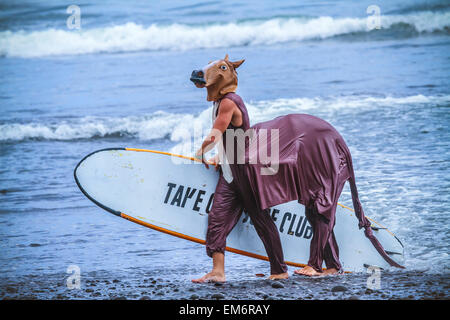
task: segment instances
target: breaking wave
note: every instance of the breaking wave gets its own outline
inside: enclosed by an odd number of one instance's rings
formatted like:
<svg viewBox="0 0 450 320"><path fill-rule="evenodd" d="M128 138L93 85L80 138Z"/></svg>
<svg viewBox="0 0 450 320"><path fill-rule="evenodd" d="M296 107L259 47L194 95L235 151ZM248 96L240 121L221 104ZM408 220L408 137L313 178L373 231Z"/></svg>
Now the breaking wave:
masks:
<svg viewBox="0 0 450 320"><path fill-rule="evenodd" d="M70 55L100 53L105 52L112 53L150 50L155 51L166 50L187 50L203 48L210 48L267 45L316 39L324 39L339 36L348 36L356 39L360 36L374 31L370 31L367 26L367 18L334 18L327 16L313 18L274 18L218 24L195 25L177 24L162 25L156 24L145 26L131 22L121 25L75 31L59 29L51 29L36 31L0 31L0 56L29 58L56 55ZM419 34L436 32L448 34L450 30L450 12L436 12L427 11L403 15L381 15L381 28L394 37L400 37L411 36L411 32Z"/></svg>
<svg viewBox="0 0 450 320"><path fill-rule="evenodd" d="M167 139L180 145L186 141L186 132L192 132L193 128L209 129L211 124L210 107L196 115L184 113L172 113L160 111L148 115L121 117L85 117L55 122L4 123L0 124L0 142L5 142L29 140L48 140L71 141L69 140L121 137L135 138L145 141L161 139ZM327 98L305 98L279 99L263 101L247 102L246 104L253 123L265 121L284 114L293 113L310 113L321 114L335 111L342 112L357 109L366 110L370 108L387 107L395 107L401 105L441 105L450 103L450 96L433 96L415 95L404 97L396 97L350 96ZM200 132L200 139L205 132Z"/></svg>

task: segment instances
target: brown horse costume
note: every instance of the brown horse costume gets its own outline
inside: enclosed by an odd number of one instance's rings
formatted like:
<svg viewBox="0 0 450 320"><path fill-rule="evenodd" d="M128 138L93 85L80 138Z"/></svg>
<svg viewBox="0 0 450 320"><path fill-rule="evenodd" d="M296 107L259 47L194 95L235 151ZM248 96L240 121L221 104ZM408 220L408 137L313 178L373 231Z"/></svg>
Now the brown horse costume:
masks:
<svg viewBox="0 0 450 320"><path fill-rule="evenodd" d="M209 223L206 240L207 253L210 257L213 252L223 252L227 236L239 219L243 209L248 212L265 246L271 265L272 274L286 272L279 235L277 229L267 212L268 208L283 203L296 200L306 207L306 216L313 229L313 237L311 241L309 265L317 272L322 272L322 265L324 261L327 268L342 269L339 259L339 249L333 232L337 202L346 181L350 183L353 204L360 228L365 228L365 234L388 263L393 266L402 267L390 258L372 233L371 224L364 214L357 192L351 154L342 136L327 122L314 116L303 114L292 114L276 118L250 127L247 110L241 98L234 93L237 87L237 75L236 70L244 61L230 62L227 55L223 60L214 61L201 70L194 70L190 79L199 87L206 86L208 94L207 100L215 102L213 120L217 113L221 101L225 98L232 100L242 113L243 124L238 128L230 124L226 133L235 132L240 129L251 132L243 143L239 144L236 136L223 133L221 144L225 156L222 160L221 174L215 193L213 206L209 214ZM271 143L267 147L267 154L276 153L277 157L256 161L261 147L260 141L277 141L275 149Z"/></svg>

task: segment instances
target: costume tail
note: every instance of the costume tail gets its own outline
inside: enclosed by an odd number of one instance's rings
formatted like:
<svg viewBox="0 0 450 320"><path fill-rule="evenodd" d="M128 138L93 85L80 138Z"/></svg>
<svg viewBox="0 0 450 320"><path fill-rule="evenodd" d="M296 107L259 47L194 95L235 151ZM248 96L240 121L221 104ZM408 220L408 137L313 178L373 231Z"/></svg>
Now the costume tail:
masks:
<svg viewBox="0 0 450 320"><path fill-rule="evenodd" d="M367 238L368 238L379 253L390 265L400 268L405 268L404 266L400 265L390 258L380 243L377 239L373 234L370 221L365 217L361 204L359 200L358 193L355 181L355 176L352 163L350 154L347 158L351 176L349 179L353 205L357 219L358 217L359 224L359 228L365 228L364 232Z"/></svg>

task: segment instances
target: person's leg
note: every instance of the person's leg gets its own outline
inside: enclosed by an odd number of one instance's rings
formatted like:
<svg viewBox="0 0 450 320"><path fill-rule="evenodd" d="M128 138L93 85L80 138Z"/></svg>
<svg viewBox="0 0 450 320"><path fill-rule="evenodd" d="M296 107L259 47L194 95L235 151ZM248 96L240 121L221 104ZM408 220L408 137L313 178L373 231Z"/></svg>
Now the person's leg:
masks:
<svg viewBox="0 0 450 320"><path fill-rule="evenodd" d="M261 239L266 250L270 263L271 275L268 279L288 279L287 266L284 261L284 257L280 238L278 230L269 213L271 211L267 209L263 211L256 213L253 211L249 212L250 217L257 233Z"/></svg>
<svg viewBox="0 0 450 320"><path fill-rule="evenodd" d="M325 264L327 269L323 273L327 275L339 273L342 269L341 262L340 264L339 257L339 249L336 241L335 236L333 231L332 230L328 241L325 247L324 254L324 258Z"/></svg>
<svg viewBox="0 0 450 320"><path fill-rule="evenodd" d="M332 210L329 223L330 235L324 251L324 260L327 269L323 272L328 275L332 274L336 274L342 272L342 266L339 260L339 250L338 246L333 229L334 229L336 218L336 214L337 202L341 194L346 182L349 178L348 167L346 166L341 169L339 176L338 188L334 197L335 202L331 210Z"/></svg>
<svg viewBox="0 0 450 320"><path fill-rule="evenodd" d="M335 223L337 203L346 182L349 178L348 166L346 164L341 167L337 180L337 187L333 196L334 205L330 209L331 211L329 215L330 219L328 220L319 214L312 208L306 209L305 214L313 229L313 238L310 245L310 259L307 266L301 270L295 272L306 275L335 274L343 271L339 258L339 251L337 242L333 230ZM322 264L324 260L327 268L322 274Z"/></svg>
<svg viewBox="0 0 450 320"><path fill-rule="evenodd" d="M213 266L212 271L208 273L204 276L198 279L191 280L196 283L205 282L221 282L225 281L224 259L224 255L226 244L226 238L238 221L241 215L243 208L236 193L230 184L229 185L221 175L215 191L212 207L208 215L208 227L206 237L206 249L207 255L213 259Z"/></svg>
<svg viewBox="0 0 450 320"><path fill-rule="evenodd" d="M333 219L328 222L328 228L330 232L327 243L326 243L323 256L325 263L327 269L323 273L326 275L338 274L343 269L339 260L339 250L337 242L334 233L333 229L335 224L335 213L336 209L334 207L333 213L331 217Z"/></svg>
<svg viewBox="0 0 450 320"><path fill-rule="evenodd" d="M319 250L320 246L321 235L323 234L321 227L324 227L320 224L320 220L318 214L314 212L314 208L310 207L305 207L305 214L306 218L311 226L313 231L313 237L310 244L310 258L308 264L304 267L293 272L296 274L311 276L316 276L322 274L322 267L321 269L323 259L322 254L324 250Z"/></svg>
<svg viewBox="0 0 450 320"><path fill-rule="evenodd" d="M341 272L342 268L341 264L339 260L339 250L338 246L333 229L334 229L336 217L335 215L336 213L337 202L333 207L331 216L328 222L328 229L330 230L330 234L327 242L324 249L324 254L323 256L325 263L327 269L323 273L327 275L334 274Z"/></svg>

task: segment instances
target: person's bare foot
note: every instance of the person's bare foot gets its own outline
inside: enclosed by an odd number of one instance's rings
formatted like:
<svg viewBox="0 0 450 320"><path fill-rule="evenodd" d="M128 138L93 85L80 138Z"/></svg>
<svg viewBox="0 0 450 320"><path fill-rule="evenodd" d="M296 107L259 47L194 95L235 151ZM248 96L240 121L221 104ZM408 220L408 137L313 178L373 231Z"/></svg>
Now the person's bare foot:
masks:
<svg viewBox="0 0 450 320"><path fill-rule="evenodd" d="M286 271L285 273L275 274L270 275L268 278L269 280L286 279L290 276L289 275Z"/></svg>
<svg viewBox="0 0 450 320"><path fill-rule="evenodd" d="M318 272L313 268L309 266L306 266L301 269L295 270L294 273L296 274L308 276L320 276L324 274L319 272Z"/></svg>
<svg viewBox="0 0 450 320"><path fill-rule="evenodd" d="M323 275L334 275L338 274L338 270L334 268L331 268L327 269L323 271Z"/></svg>
<svg viewBox="0 0 450 320"><path fill-rule="evenodd" d="M220 272L214 271L210 271L212 272L208 273L202 277L197 279L192 279L191 281L194 283L198 283L217 282L224 282L226 281L225 274Z"/></svg>

